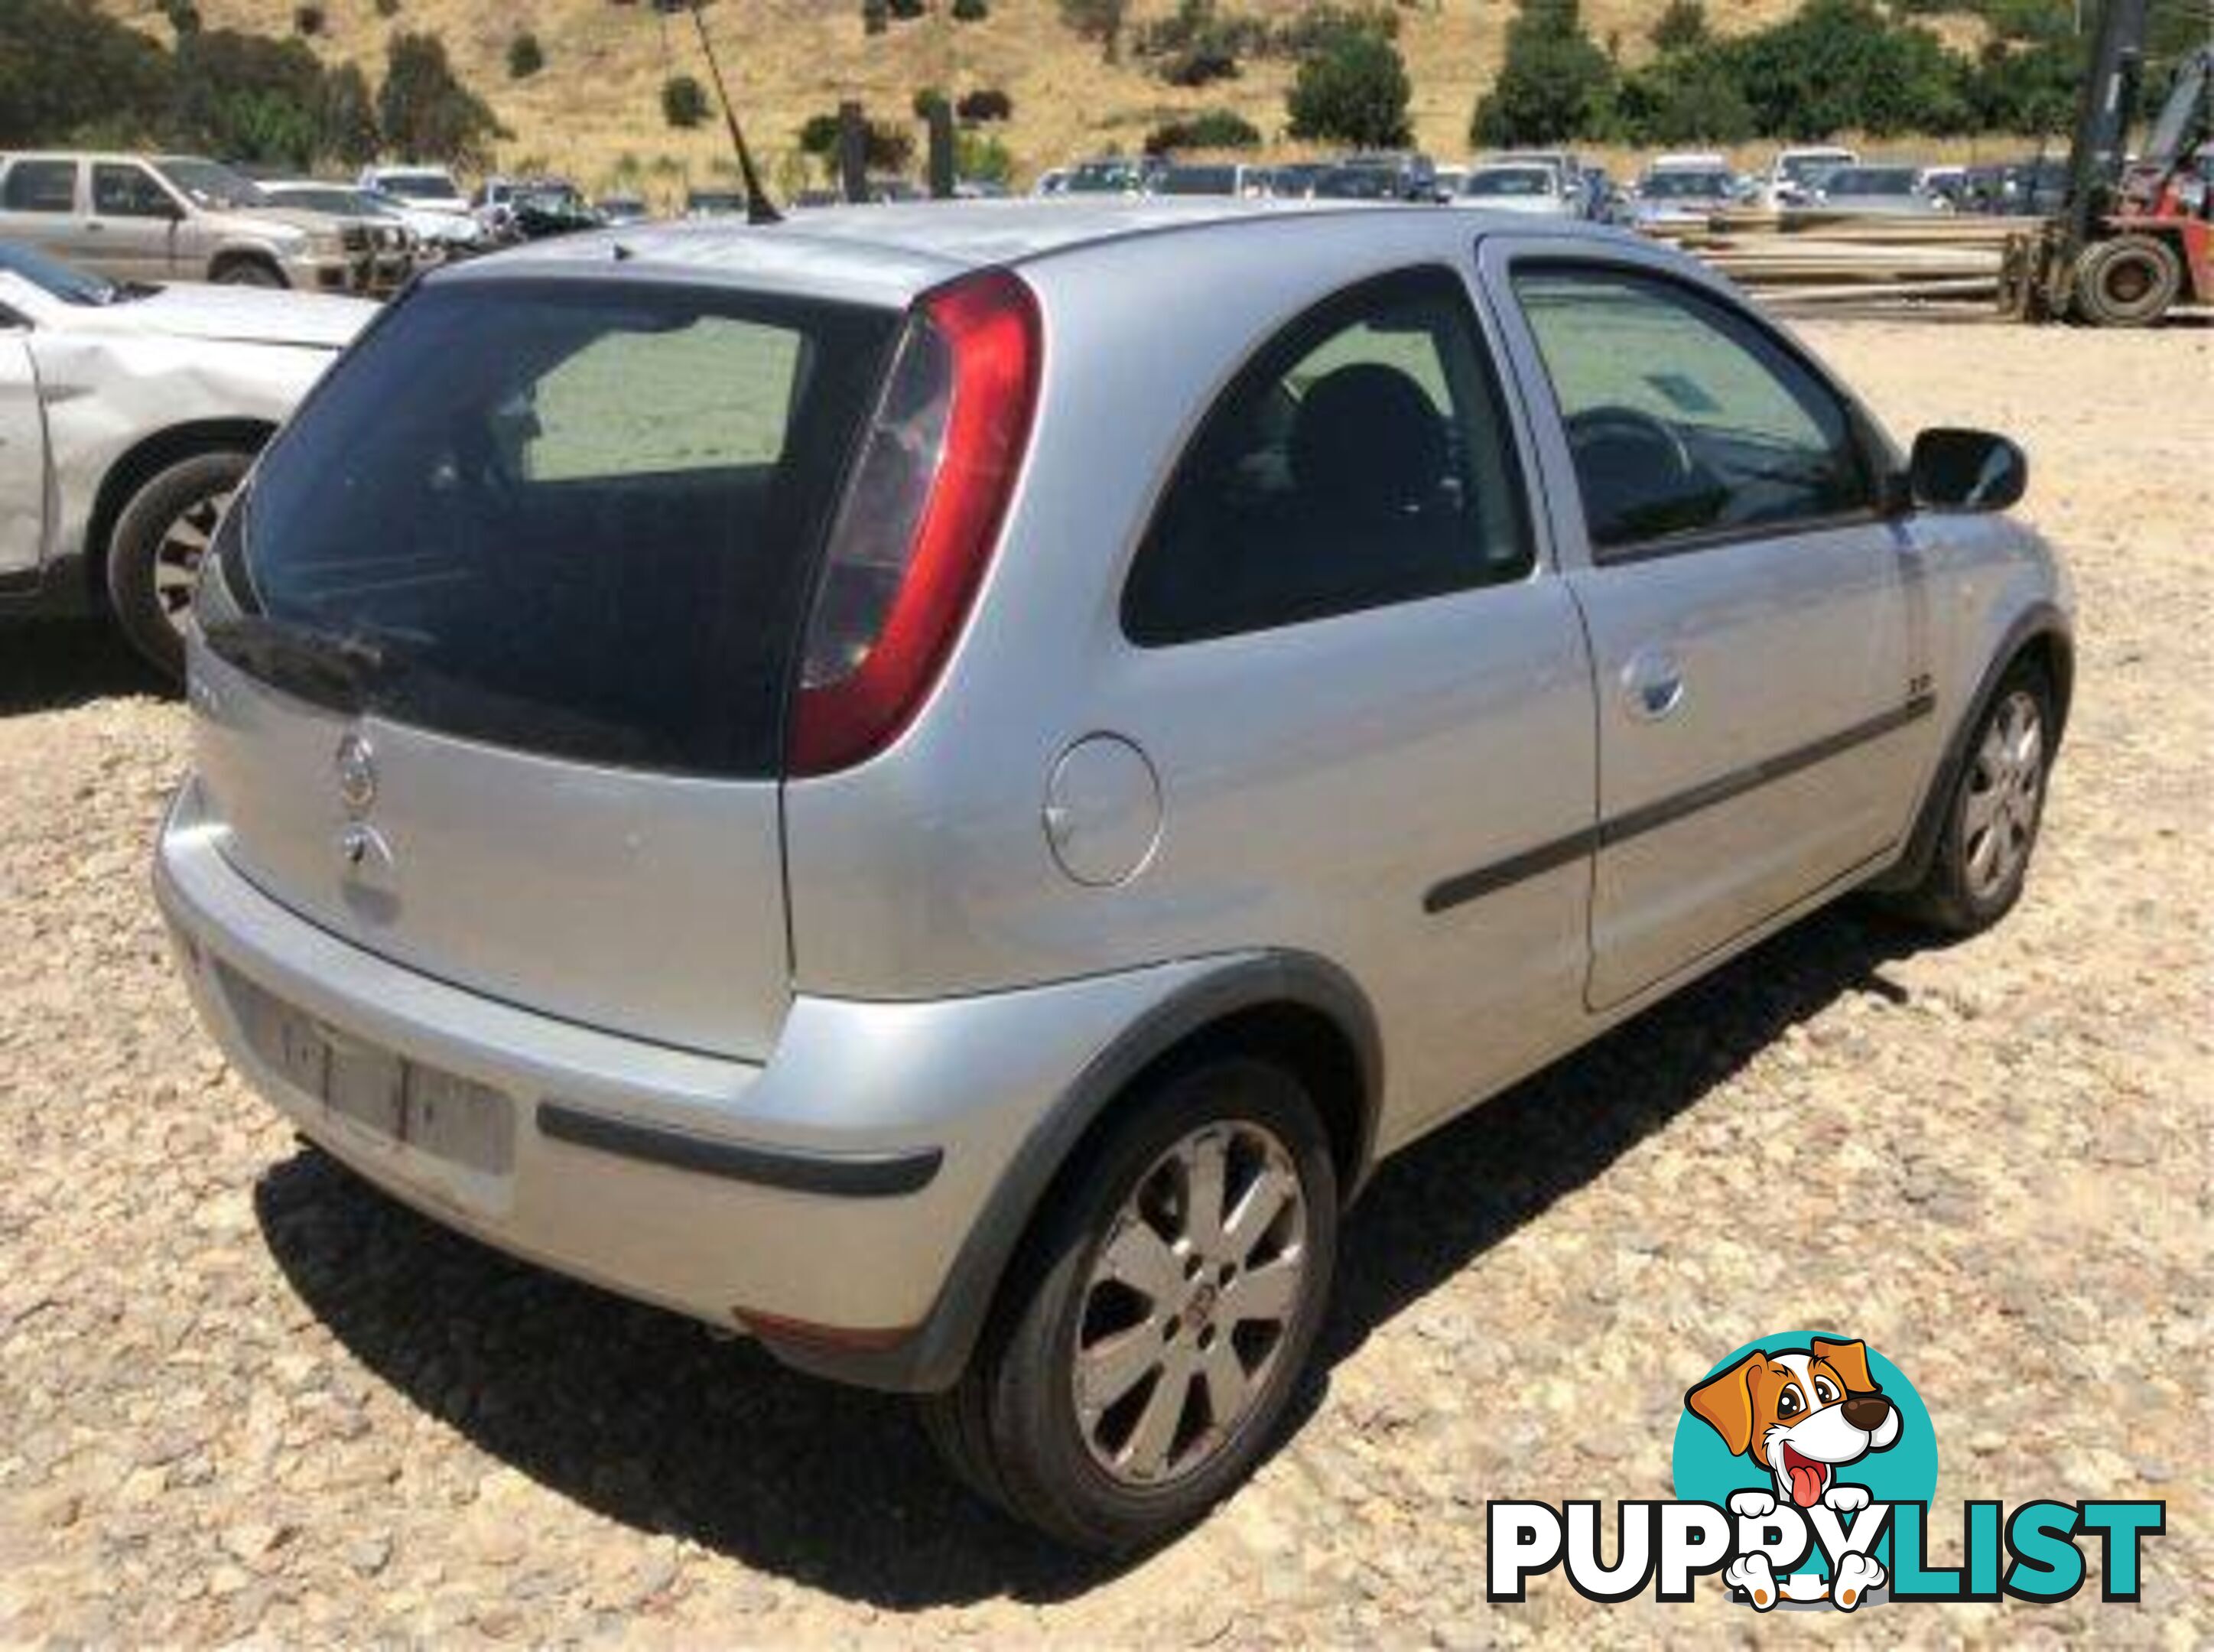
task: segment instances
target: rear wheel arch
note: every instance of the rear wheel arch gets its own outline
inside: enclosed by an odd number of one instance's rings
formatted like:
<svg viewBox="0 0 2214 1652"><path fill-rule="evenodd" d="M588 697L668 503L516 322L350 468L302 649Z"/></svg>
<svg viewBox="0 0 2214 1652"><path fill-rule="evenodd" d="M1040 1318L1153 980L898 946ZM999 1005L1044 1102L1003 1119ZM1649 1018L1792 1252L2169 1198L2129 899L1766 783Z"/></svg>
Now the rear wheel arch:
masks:
<svg viewBox="0 0 2214 1652"><path fill-rule="evenodd" d="M1274 950L1223 960L1222 966L1167 997L1099 1051L1032 1129L982 1209L925 1323L893 1349L877 1350L763 1338L772 1352L788 1364L854 1385L926 1393L950 1388L963 1371L1007 1282L1022 1263L1024 1242L1090 1163L1091 1150L1114 1126L1120 1104L1143 1094L1186 1065L1241 1053L1280 1065L1297 1079L1318 1111L1330 1142L1342 1203L1350 1203L1373 1165L1383 1081L1381 1037L1366 995L1345 970L1312 954Z"/></svg>
<svg viewBox="0 0 2214 1652"><path fill-rule="evenodd" d="M117 523L132 499L156 475L184 460L208 453L233 452L256 456L274 433L276 425L263 419L203 420L169 427L141 439L111 464L100 486L85 534L85 572L93 601L105 608L107 602L107 565Z"/></svg>

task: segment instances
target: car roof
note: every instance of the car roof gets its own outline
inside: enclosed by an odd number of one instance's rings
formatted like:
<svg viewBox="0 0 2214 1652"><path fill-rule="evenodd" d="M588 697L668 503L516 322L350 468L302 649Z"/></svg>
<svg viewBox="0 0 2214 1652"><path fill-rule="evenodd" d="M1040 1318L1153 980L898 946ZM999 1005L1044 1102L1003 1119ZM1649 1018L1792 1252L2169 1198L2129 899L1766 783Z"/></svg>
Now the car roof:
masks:
<svg viewBox="0 0 2214 1652"><path fill-rule="evenodd" d="M604 274L611 260L621 260L626 276L715 281L900 307L919 292L976 269L1070 255L1139 235L1241 236L1265 226L1381 214L1433 223L1456 238L1483 230L1487 214L1450 213L1429 204L1256 201L1232 198L1146 197L1070 201L1023 198L827 207L775 226L696 220L590 232L526 244L492 260L460 265L429 278L435 284L475 282L523 275ZM1496 227L1526 234L1527 220L1499 213ZM1607 235L1595 226L1562 225L1548 233Z"/></svg>

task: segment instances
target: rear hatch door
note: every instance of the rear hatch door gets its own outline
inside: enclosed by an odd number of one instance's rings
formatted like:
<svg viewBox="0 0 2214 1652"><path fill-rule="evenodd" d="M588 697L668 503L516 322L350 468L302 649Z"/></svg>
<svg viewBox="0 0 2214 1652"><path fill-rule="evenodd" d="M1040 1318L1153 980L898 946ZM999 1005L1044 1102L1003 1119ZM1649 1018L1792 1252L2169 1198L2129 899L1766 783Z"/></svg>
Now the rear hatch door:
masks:
<svg viewBox="0 0 2214 1652"><path fill-rule="evenodd" d="M313 395L227 518L200 601L195 689L201 780L231 864L277 902L364 947L453 983L579 1023L694 1049L758 1058L772 1045L791 993L779 792L788 678L817 547L898 318L893 311L659 284L541 278L434 285L402 303Z"/></svg>

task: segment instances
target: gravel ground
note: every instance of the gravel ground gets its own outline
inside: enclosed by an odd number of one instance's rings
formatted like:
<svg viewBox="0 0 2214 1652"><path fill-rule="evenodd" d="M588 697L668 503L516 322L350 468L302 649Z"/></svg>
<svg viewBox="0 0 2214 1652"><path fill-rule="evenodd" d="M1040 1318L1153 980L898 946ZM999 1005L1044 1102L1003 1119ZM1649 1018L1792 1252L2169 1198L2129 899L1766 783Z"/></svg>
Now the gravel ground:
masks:
<svg viewBox="0 0 2214 1652"><path fill-rule="evenodd" d="M1853 1327L1905 1365L1935 1416L1943 1465L1938 1500L2156 1496L2170 1502L2138 1606L1879 1608L1851 1620L1794 1619L1790 1636L2012 1642L2050 1637L2193 1646L2214 1636L2214 1533L2209 1533L2209 793L2214 329L2118 337L1963 324L1832 321L1807 330L1901 431L1942 419L2018 431L2038 466L2030 514L2072 553L2083 609L2078 707L2028 899L1999 933L1942 951L1852 914L1820 916L1390 1166L1349 1227L1340 1302L1302 1429L1250 1487L1188 1539L1126 1569L1079 1564L1047 1551L950 1490L897 1402L812 1383L687 1325L510 1263L387 1204L272 1123L195 1031L145 890L147 838L183 756L182 719L98 633L59 627L0 634L0 1641L188 1642L425 1637L674 1642L980 1638L1126 1643L1629 1642L1751 1632L1710 1587L1695 1608L1592 1606L1547 1576L1520 1608L1482 1604L1484 1498L1667 1496L1669 1445L1686 1381L1746 1337L1805 1323Z"/></svg>

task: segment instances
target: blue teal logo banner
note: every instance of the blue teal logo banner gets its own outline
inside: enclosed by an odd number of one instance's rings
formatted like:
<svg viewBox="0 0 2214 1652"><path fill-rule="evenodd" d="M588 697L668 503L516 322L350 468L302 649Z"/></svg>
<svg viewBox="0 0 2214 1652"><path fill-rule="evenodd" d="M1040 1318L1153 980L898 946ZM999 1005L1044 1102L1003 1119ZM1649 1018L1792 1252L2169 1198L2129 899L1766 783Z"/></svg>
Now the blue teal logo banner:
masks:
<svg viewBox="0 0 2214 1652"><path fill-rule="evenodd" d="M1558 1569L1578 1593L1599 1602L1623 1602L1650 1590L1663 1603L1691 1603L1701 1577L1715 1578L1734 1600L1755 1610L1856 1611L1876 1602L2003 1601L2051 1603L2070 1599L2095 1576L2104 1601L2127 1604L2140 1599L2143 1542L2165 1532L2165 1505L2155 1501L2027 1501L2009 1511L1999 1500L1971 1500L1942 1522L1932 1522L1940 1459L1933 1417L1904 1368L1847 1331L1780 1331L1744 1343L1713 1363L1685 1389L1673 1441L1673 1502L1619 1502L1609 1522L1597 1501L1495 1500L1487 1505L1488 1598L1496 1605L1525 1601L1530 1580Z"/></svg>

